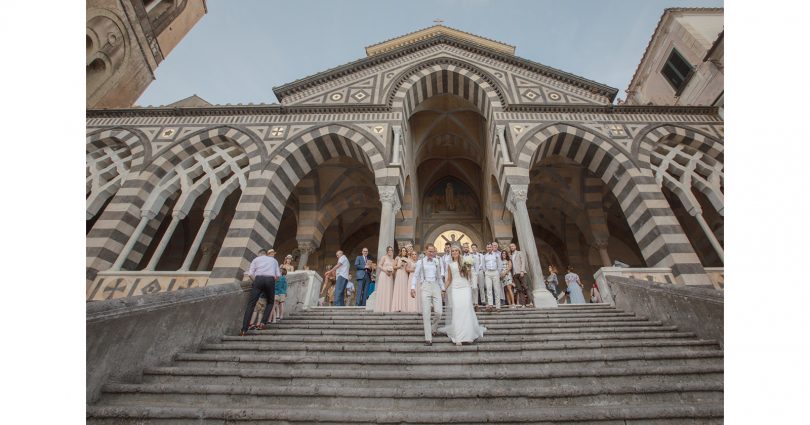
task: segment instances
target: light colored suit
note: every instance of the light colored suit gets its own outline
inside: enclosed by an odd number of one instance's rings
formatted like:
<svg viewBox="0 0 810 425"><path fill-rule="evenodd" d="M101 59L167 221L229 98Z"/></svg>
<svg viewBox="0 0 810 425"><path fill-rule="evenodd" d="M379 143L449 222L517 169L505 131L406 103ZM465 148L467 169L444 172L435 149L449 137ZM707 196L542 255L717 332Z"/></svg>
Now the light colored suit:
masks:
<svg viewBox="0 0 810 425"><path fill-rule="evenodd" d="M444 289L445 266L443 261L439 257L433 258L431 262L427 256L417 261L413 280L411 284L411 289L416 289L416 282L421 283L421 294L416 295L422 297L422 317L425 337L425 341L432 342L432 333L437 331L439 323L441 319L443 307L442 302L442 292ZM433 314L431 316L431 305L433 308Z"/></svg>

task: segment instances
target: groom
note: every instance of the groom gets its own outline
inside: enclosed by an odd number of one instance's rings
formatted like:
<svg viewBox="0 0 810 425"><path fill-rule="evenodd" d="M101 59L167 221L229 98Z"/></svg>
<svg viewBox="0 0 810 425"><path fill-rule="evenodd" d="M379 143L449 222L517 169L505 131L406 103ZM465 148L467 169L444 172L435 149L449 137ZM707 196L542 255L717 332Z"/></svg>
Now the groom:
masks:
<svg viewBox="0 0 810 425"><path fill-rule="evenodd" d="M426 251L426 256L417 262L414 274L414 278L411 283L410 296L416 298L416 281L421 282L422 317L425 336L425 346L432 346L432 335L436 333L442 313L442 297L445 291L444 281L445 267L442 260L436 256L436 247L432 244L427 244ZM433 315L431 318L431 304L433 307Z"/></svg>

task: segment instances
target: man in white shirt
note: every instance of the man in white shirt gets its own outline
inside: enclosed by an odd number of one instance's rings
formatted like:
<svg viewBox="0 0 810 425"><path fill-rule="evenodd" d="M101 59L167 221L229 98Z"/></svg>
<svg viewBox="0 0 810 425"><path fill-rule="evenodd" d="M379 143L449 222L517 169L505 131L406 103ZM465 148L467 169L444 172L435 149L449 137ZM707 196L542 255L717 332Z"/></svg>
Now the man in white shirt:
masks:
<svg viewBox="0 0 810 425"><path fill-rule="evenodd" d="M436 257L436 250L434 244L427 244L426 249L426 256L417 261L413 281L411 282L410 297L416 298L416 281L421 283L422 316L426 346L432 345L432 335L436 334L443 310L442 297L445 291L444 281L445 273L445 267L444 263L440 258ZM433 308L433 314L431 318L431 305Z"/></svg>
<svg viewBox="0 0 810 425"><path fill-rule="evenodd" d="M500 255L495 252L496 246L490 243L487 247L487 252L483 257L483 261L487 302L487 310L491 309L493 302L493 296L495 299L495 308L500 311L500 298L497 292L496 285L500 285L500 272L502 265Z"/></svg>
<svg viewBox="0 0 810 425"><path fill-rule="evenodd" d="M526 268L527 264L525 254L521 251L517 251L516 244L512 243L509 248L511 253L513 280L517 295L517 303L521 305L532 305L532 296L528 288L526 281Z"/></svg>
<svg viewBox="0 0 810 425"><path fill-rule="evenodd" d="M445 266L450 263L451 259L451 252L450 254L451 248L451 244L450 242L446 242L444 246L444 253L441 257L442 262Z"/></svg>
<svg viewBox="0 0 810 425"><path fill-rule="evenodd" d="M479 250L478 246L475 243L471 245L472 254L474 261L472 272L477 285L477 290L473 290L473 298L476 305L484 305L486 298L486 289L483 264L483 254Z"/></svg>
<svg viewBox="0 0 810 425"><path fill-rule="evenodd" d="M247 303L240 336L246 335L252 314L259 299L262 293L264 293L269 304L273 302L275 293L275 281L281 275L279 265L276 259L274 258L275 250L269 249L266 256L264 250L260 250L257 256L251 263L247 275L252 281L251 295ZM272 309L266 307L257 329L264 329Z"/></svg>
<svg viewBox="0 0 810 425"><path fill-rule="evenodd" d="M350 263L347 257L344 255L342 250L338 250L336 253L337 260L337 264L326 272L329 273L336 273L336 278L334 298L334 306L344 306L345 289L349 278L349 271Z"/></svg>
<svg viewBox="0 0 810 425"><path fill-rule="evenodd" d="M468 259L472 262L470 283L471 287L472 299L473 306L478 305L478 282L476 268L477 260L477 256L471 249L468 243L464 243L463 248L463 257L466 262Z"/></svg>

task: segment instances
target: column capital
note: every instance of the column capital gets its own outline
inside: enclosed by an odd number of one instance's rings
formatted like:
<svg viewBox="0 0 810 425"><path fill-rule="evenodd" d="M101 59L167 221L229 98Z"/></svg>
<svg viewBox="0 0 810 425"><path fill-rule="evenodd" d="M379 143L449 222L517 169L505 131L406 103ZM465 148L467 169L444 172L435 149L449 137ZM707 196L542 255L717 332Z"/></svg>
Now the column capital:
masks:
<svg viewBox="0 0 810 425"><path fill-rule="evenodd" d="M593 245L598 249L606 249L608 246L608 238L598 237L594 239Z"/></svg>
<svg viewBox="0 0 810 425"><path fill-rule="evenodd" d="M402 137L403 133L402 127L397 125L393 126L392 125L392 130L395 136L397 136Z"/></svg>
<svg viewBox="0 0 810 425"><path fill-rule="evenodd" d="M511 185L509 189L508 197L506 205L510 212L514 213L518 205L521 204L525 205L528 195L528 185Z"/></svg>
<svg viewBox="0 0 810 425"><path fill-rule="evenodd" d="M299 239L298 243L298 247L299 251L303 254L304 252L311 253L315 251L317 247L314 241L300 241Z"/></svg>
<svg viewBox="0 0 810 425"><path fill-rule="evenodd" d="M396 188L396 186L378 186L378 190L380 195L381 202L386 203L390 203L393 207L393 211L397 211L401 208L401 204L399 198Z"/></svg>

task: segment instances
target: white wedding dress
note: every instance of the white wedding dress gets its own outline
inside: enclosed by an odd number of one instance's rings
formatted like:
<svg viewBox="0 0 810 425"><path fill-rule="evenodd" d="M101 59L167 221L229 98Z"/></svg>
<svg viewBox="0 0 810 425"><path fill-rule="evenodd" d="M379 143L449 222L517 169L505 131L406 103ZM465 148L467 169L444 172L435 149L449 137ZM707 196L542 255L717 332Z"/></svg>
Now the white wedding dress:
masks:
<svg viewBox="0 0 810 425"><path fill-rule="evenodd" d="M479 325L472 303L472 296L470 282L459 273L457 262L451 262L449 265L452 277L452 281L451 285L448 289L448 316L446 320L447 325L438 329L438 331L447 334L453 343L466 342L472 342L483 336L486 328Z"/></svg>

